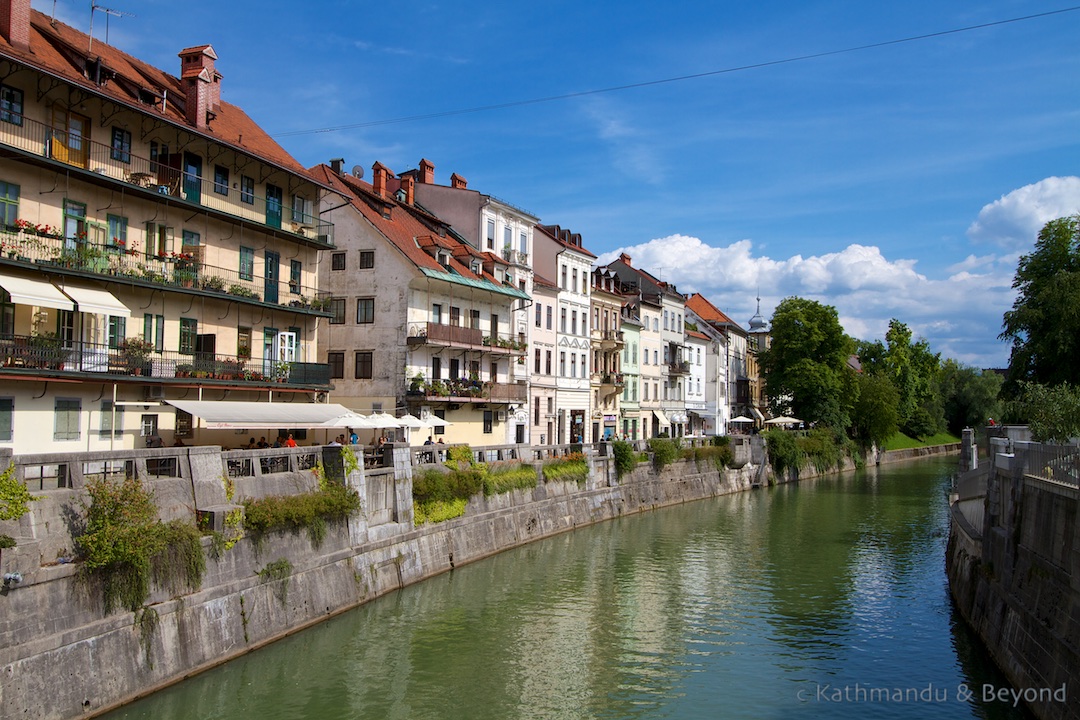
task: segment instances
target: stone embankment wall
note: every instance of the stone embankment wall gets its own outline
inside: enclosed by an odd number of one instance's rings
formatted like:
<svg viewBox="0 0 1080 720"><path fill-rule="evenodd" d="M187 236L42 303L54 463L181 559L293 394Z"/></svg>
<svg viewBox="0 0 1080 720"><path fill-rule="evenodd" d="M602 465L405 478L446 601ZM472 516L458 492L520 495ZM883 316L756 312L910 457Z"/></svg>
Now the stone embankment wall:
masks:
<svg viewBox="0 0 1080 720"><path fill-rule="evenodd" d="M591 471L587 484L540 482L535 489L471 499L464 517L432 525L412 526L412 475L417 451L399 448L385 467L354 469L345 480L360 492L365 511L329 529L317 547L306 533L277 533L259 543L244 539L215 558L206 539L207 571L199 591L176 596L155 588L149 600L156 623L126 611L103 612L100 593L79 581L77 564L70 562L89 475L106 470L133 471L152 485L163 518L192 517L197 509L221 516L243 498L307 490L314 487L313 465L334 460L324 449L302 448L221 453L217 448L176 448L114 453L89 453L79 457L47 455L16 458L20 477L40 486L32 511L18 523L0 523L0 532L19 537L19 546L0 553L0 572L20 575L0 591L0 718L75 718L98 714L402 587L502 551L581 526L660 507L722 495L774 483L761 444L736 444L736 466L721 472L709 464L683 460L657 472L646 462L619 480L604 445L585 448ZM532 449L478 449L479 457L541 460L568 448ZM263 579L258 572L282 558L292 565L286 579ZM877 461L905 459L887 454Z"/></svg>
<svg viewBox="0 0 1080 720"><path fill-rule="evenodd" d="M1078 532L1078 448L1062 449L1004 438L991 440L990 464L971 469L959 478L951 504L951 526L946 562L951 592L961 613L985 643L994 660L1036 715L1044 720L1080 720L1080 536Z"/></svg>

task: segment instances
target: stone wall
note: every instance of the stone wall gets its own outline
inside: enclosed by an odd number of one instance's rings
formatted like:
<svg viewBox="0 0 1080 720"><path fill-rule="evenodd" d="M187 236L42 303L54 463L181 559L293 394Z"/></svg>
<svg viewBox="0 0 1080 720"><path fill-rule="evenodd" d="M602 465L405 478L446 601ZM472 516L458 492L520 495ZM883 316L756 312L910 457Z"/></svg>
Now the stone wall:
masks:
<svg viewBox="0 0 1080 720"><path fill-rule="evenodd" d="M1031 443L1014 442L1015 452L992 454L990 471L986 472L982 514L963 511L965 499L955 494L951 507L951 528L946 561L951 592L961 613L985 643L990 654L1017 690L1025 695L1031 710L1043 720L1080 720L1080 600L1080 536L1078 529L1076 481L1064 482L1038 477L1056 463L1040 455L1040 448ZM1065 686L1065 702L1050 692ZM968 518L983 518L979 527ZM970 480L980 480L975 470Z"/></svg>

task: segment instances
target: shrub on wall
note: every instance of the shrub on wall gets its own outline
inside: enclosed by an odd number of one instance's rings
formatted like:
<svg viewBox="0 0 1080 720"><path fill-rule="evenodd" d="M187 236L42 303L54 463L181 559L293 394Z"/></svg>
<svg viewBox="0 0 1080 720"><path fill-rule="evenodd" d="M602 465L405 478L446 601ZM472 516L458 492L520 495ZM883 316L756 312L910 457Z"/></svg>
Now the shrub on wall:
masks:
<svg viewBox="0 0 1080 720"><path fill-rule="evenodd" d="M14 462L0 475L0 520L17 520L29 511L29 503L35 500L23 484L16 478Z"/></svg>
<svg viewBox="0 0 1080 720"><path fill-rule="evenodd" d="M545 463L542 468L542 472L545 482L575 482L581 485L587 481L589 469L584 454L575 452Z"/></svg>
<svg viewBox="0 0 1080 720"><path fill-rule="evenodd" d="M617 440L612 443L616 474L619 479L632 471L636 466L638 461L637 456L630 444L624 441Z"/></svg>
<svg viewBox="0 0 1080 720"><path fill-rule="evenodd" d="M325 522L343 520L363 507L357 491L344 485L330 482L320 482L320 489L297 495L269 496L262 499L244 499L244 529L257 536L279 530L308 530L317 548L325 534Z"/></svg>
<svg viewBox="0 0 1080 720"><path fill-rule="evenodd" d="M167 524L158 520L152 493L135 477L129 477L120 482L102 478L87 485L90 502L85 508L85 531L76 541L81 557L85 561L83 578L100 582L106 615L118 606L134 611L140 608L148 597L151 581L175 594L200 588L205 565L199 534L194 526L178 520Z"/></svg>
<svg viewBox="0 0 1080 720"><path fill-rule="evenodd" d="M778 476L782 476L789 469L798 469L803 463L805 458L793 434L787 431L776 429L769 429L762 434L765 439L769 462L773 470Z"/></svg>
<svg viewBox="0 0 1080 720"><path fill-rule="evenodd" d="M660 470L675 461L679 454L679 450L675 443L669 439L661 437L654 437L648 441L650 450L653 454L653 463L656 470Z"/></svg>

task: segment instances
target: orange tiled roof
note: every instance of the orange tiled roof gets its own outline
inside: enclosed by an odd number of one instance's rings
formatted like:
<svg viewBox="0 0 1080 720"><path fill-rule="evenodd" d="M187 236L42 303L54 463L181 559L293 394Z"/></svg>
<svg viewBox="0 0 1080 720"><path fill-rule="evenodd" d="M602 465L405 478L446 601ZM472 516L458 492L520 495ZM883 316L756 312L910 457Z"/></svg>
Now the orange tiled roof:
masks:
<svg viewBox="0 0 1080 720"><path fill-rule="evenodd" d="M704 320L711 323L720 323L736 325L729 317L699 293L695 293L686 300L686 306Z"/></svg>
<svg viewBox="0 0 1080 720"><path fill-rule="evenodd" d="M78 86L93 94L104 97L152 116L157 116L190 132L197 133L299 175L308 176L307 171L239 107L222 101L208 130L198 130L188 122L183 111L186 100L181 80L97 39L91 41L89 36L36 10L31 10L29 53L13 46L0 35L0 54ZM98 84L84 74L95 59L100 59L102 83ZM185 49L185 51L213 51L208 44ZM154 104L146 104L151 97Z"/></svg>

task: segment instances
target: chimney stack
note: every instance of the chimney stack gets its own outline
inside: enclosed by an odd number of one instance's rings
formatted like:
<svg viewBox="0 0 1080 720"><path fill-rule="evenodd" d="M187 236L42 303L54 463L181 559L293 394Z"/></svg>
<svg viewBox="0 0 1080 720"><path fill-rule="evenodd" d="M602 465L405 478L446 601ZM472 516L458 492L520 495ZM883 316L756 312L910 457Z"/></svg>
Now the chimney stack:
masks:
<svg viewBox="0 0 1080 720"><path fill-rule="evenodd" d="M214 62L217 58L216 54L210 44L184 49L178 54L182 61L181 70L181 83L186 96L185 111L186 120L197 129L205 131L208 127L207 113L215 111L220 107L220 81L222 77L215 69Z"/></svg>
<svg viewBox="0 0 1080 720"><path fill-rule="evenodd" d="M0 0L0 33L14 48L29 52L30 19L31 9L31 0Z"/></svg>
<svg viewBox="0 0 1080 720"><path fill-rule="evenodd" d="M330 161L330 166L333 173L341 177L343 170L344 158L332 158Z"/></svg>
<svg viewBox="0 0 1080 720"><path fill-rule="evenodd" d="M414 179L412 175L402 175L400 178L400 185L401 189L405 194L405 204L412 206L414 203Z"/></svg>
<svg viewBox="0 0 1080 720"><path fill-rule="evenodd" d="M628 267L632 267L631 261L631 257L625 253L621 253L618 259L622 262Z"/></svg>
<svg viewBox="0 0 1080 720"><path fill-rule="evenodd" d="M419 173L418 182L429 185L434 184L434 165L426 159L421 159L419 166Z"/></svg>
<svg viewBox="0 0 1080 720"><path fill-rule="evenodd" d="M451 177L451 187L455 189L467 189L467 183L466 179L454 172Z"/></svg>
<svg viewBox="0 0 1080 720"><path fill-rule="evenodd" d="M375 194L380 197L386 197L386 186L388 177L394 177L393 173L380 162L376 161L372 168L373 172L373 178L372 183Z"/></svg>

